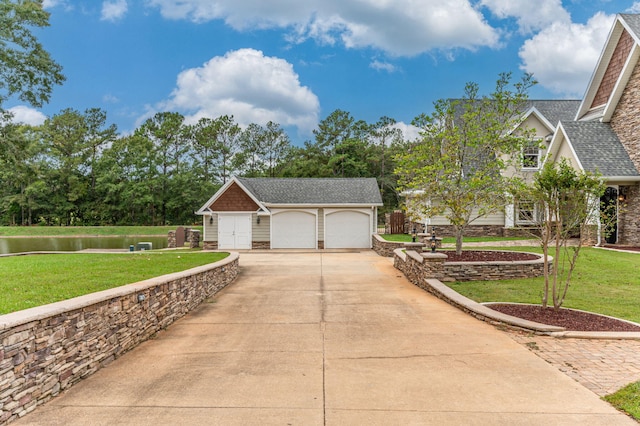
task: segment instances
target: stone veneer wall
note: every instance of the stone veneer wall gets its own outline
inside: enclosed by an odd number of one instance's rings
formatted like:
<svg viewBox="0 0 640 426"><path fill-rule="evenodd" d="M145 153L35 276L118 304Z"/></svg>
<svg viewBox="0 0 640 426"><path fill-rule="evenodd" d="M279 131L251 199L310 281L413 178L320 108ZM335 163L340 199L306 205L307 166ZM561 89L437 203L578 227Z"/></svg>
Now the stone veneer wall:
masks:
<svg viewBox="0 0 640 426"><path fill-rule="evenodd" d="M620 237L618 242L623 245L629 245L640 246L640 183L635 185L626 187L626 195L627 199L625 202L619 217L619 227L618 232Z"/></svg>
<svg viewBox="0 0 640 426"><path fill-rule="evenodd" d="M218 248L218 242L216 241L204 241L203 244L203 250L217 250Z"/></svg>
<svg viewBox="0 0 640 426"><path fill-rule="evenodd" d="M446 281L500 280L505 279L543 276L544 266L542 255L537 260L500 262L446 262L446 252L436 252L437 257L430 253L420 253L410 250L403 252L397 249L394 253L394 266L403 272L408 279L415 284L425 279L430 278Z"/></svg>
<svg viewBox="0 0 640 426"><path fill-rule="evenodd" d="M228 258L216 263L64 301L0 316L0 425L21 417L109 363L166 327L232 282L238 274L238 253L232 253Z"/></svg>
<svg viewBox="0 0 640 426"><path fill-rule="evenodd" d="M611 126L625 148L636 168L640 171L640 135L637 130L640 126L640 64L638 64L633 71L610 122ZM620 237L619 244L640 245L640 194L639 183L627 188L627 198L625 212L619 217L619 233Z"/></svg>

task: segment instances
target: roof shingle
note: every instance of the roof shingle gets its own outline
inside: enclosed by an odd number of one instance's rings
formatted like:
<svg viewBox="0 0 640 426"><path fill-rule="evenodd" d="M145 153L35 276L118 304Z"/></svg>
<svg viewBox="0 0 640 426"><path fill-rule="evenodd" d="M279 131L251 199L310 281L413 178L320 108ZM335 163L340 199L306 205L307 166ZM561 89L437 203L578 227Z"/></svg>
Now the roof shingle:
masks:
<svg viewBox="0 0 640 426"><path fill-rule="evenodd" d="M598 172L605 176L640 176L627 152L609 124L600 122L591 122L563 121L561 123L570 142L584 169L591 172Z"/></svg>
<svg viewBox="0 0 640 426"><path fill-rule="evenodd" d="M320 205L348 204L353 205L382 205L382 199L375 178L236 178L239 182L261 202L265 204L297 204Z"/></svg>

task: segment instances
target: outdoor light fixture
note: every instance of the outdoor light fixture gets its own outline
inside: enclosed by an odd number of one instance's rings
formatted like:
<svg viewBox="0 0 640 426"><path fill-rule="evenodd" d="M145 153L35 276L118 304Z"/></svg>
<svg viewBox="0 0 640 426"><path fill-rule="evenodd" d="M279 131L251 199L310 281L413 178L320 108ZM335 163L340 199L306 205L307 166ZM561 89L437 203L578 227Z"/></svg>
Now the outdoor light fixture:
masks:
<svg viewBox="0 0 640 426"><path fill-rule="evenodd" d="M437 242L436 241L435 227L432 227L432 234L430 242L431 253L435 253L436 249Z"/></svg>
<svg viewBox="0 0 640 426"><path fill-rule="evenodd" d="M626 200L626 191L623 191L623 187L620 187L619 190L618 201L621 202L625 202Z"/></svg>
<svg viewBox="0 0 640 426"><path fill-rule="evenodd" d="M144 294L138 294L137 296L137 300L139 303L143 302L146 298Z"/></svg>
<svg viewBox="0 0 640 426"><path fill-rule="evenodd" d="M414 226L412 234L412 242L416 243L416 237L417 231L416 233L416 229Z"/></svg>
<svg viewBox="0 0 640 426"><path fill-rule="evenodd" d="M213 225L213 216L210 216L209 223L211 225Z"/></svg>
<svg viewBox="0 0 640 426"><path fill-rule="evenodd" d="M259 226L260 222L260 218L258 215L257 218L256 222Z"/></svg>

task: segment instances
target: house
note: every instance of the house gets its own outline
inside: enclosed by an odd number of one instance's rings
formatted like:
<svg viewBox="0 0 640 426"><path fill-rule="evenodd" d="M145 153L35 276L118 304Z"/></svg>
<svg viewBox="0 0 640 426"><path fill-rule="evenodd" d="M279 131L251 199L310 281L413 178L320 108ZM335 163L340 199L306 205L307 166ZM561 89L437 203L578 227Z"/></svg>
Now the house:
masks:
<svg viewBox="0 0 640 426"><path fill-rule="evenodd" d="M549 149L550 161L558 161L565 157L576 169L586 171L598 171L603 177L608 187L602 201L617 209L617 221L612 232L606 235L607 242L628 245L640 245L640 31L640 14L619 14L616 18L579 108L574 119L570 121L561 120L554 135Z"/></svg>
<svg viewBox="0 0 640 426"><path fill-rule="evenodd" d="M508 171L530 179L545 161L557 162L564 158L577 170L601 173L608 188L601 200L603 208L613 209L615 219L609 232L598 232L599 239L604 235L607 243L640 246L640 14L618 14L582 100L576 101L548 100L530 100L520 124L521 128L534 129L534 143L522 150L521 169ZM465 231L465 235L513 235L537 218L536 206L524 199L515 204L505 206L504 210L477 219ZM426 226L436 226L440 235L452 234L450 227L445 217L424 218Z"/></svg>
<svg viewBox="0 0 640 426"><path fill-rule="evenodd" d="M215 193L196 213L203 216L203 240L205 249L299 249L372 248L372 234L377 230L377 208L383 205L376 178L249 178L234 177Z"/></svg>
<svg viewBox="0 0 640 426"><path fill-rule="evenodd" d="M530 145L524 148L522 155L522 160L518 170L508 170L509 175L516 174L528 180L532 179L534 174L541 166L559 122L565 120L573 120L581 104L581 100L528 100L523 109L523 113L515 132L519 129L527 129L532 139ZM496 211L475 220L465 229L465 236L499 236L517 234L519 228L528 226L532 223L535 216L535 206L522 200L517 204L510 204L500 211ZM420 219L428 229L435 227L438 235L447 236L455 235L453 228L444 216L436 216Z"/></svg>

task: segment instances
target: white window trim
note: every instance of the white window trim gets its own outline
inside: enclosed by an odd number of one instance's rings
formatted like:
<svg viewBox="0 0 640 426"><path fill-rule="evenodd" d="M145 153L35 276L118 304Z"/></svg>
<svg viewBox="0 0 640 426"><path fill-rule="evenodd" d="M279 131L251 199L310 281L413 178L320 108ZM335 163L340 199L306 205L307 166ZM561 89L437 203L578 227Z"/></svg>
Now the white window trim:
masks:
<svg viewBox="0 0 640 426"><path fill-rule="evenodd" d="M538 146L537 150L537 154L529 153L525 153L525 151L529 148L534 148L530 146L524 146L521 153L522 166L522 170L529 171L535 171L540 169L542 153L542 151ZM525 156L529 156L533 157L535 154L536 160L536 166L525 166Z"/></svg>

